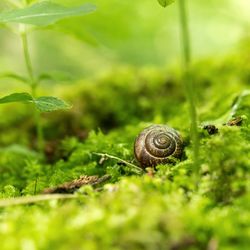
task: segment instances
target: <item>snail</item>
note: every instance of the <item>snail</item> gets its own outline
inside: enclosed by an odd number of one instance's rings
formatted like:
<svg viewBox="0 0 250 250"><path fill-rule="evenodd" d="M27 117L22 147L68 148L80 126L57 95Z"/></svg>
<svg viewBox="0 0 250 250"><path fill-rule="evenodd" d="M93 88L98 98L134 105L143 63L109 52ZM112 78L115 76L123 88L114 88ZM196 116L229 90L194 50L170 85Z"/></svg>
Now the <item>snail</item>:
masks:
<svg viewBox="0 0 250 250"><path fill-rule="evenodd" d="M180 158L182 154L183 148L183 141L180 135L176 130L165 125L152 125L152 126L145 128L137 137L134 144L134 153L137 160L141 167L144 168L152 166L154 167L159 164L164 164L173 162L172 158Z"/></svg>

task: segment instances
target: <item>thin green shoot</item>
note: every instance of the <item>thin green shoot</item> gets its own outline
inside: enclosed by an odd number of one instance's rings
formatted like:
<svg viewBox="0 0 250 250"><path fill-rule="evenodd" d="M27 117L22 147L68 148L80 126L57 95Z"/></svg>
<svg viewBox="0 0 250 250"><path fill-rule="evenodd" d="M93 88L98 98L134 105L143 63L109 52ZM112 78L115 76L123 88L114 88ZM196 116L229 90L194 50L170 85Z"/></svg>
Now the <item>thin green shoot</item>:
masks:
<svg viewBox="0 0 250 250"><path fill-rule="evenodd" d="M193 150L194 168L196 175L199 170L199 145L198 126L198 121L195 100L195 88L192 76L191 67L191 55L190 34L188 24L188 17L187 13L186 0L179 0L179 5L180 23L182 43L181 42L182 47L183 67L183 81L186 92L187 98L189 105L190 122L191 124L190 130L191 134L191 138L193 145Z"/></svg>

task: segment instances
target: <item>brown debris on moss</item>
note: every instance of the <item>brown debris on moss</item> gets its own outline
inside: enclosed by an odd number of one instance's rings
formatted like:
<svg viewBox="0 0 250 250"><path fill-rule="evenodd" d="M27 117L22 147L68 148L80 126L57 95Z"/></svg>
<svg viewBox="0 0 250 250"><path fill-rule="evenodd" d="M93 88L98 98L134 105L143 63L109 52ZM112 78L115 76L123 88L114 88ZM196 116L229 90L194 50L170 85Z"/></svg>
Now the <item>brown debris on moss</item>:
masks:
<svg viewBox="0 0 250 250"><path fill-rule="evenodd" d="M242 124L243 118L239 116L240 117L236 117L229 120L225 125L230 126L241 126Z"/></svg>
<svg viewBox="0 0 250 250"><path fill-rule="evenodd" d="M207 134L212 135L218 133L218 128L214 125L207 125L203 126L203 130L204 129L209 133Z"/></svg>
<svg viewBox="0 0 250 250"><path fill-rule="evenodd" d="M43 194L63 193L72 193L81 187L85 185L90 185L94 186L102 183L110 179L110 177L109 175L105 175L101 177L95 176L89 176L83 175L85 176L80 176L80 178L69 182L67 182L55 187L49 188L44 189Z"/></svg>

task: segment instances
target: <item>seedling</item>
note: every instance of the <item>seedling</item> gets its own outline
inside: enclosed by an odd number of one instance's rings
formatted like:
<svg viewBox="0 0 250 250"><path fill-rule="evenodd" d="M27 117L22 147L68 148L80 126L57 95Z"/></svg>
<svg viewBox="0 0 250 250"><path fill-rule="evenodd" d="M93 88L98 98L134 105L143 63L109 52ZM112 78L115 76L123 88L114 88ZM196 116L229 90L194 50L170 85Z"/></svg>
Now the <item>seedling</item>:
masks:
<svg viewBox="0 0 250 250"><path fill-rule="evenodd" d="M199 141L197 123L197 113L195 103L195 99L194 95L195 89L193 85L193 81L190 67L191 63L191 54L190 37L188 25L188 19L186 5L186 0L178 0L179 4L179 16L180 24L182 41L181 45L182 45L183 69L183 81L186 92L187 98L189 105L189 112L191 124L191 129L190 127L191 134L191 138L193 142L193 150L194 168L197 173L199 169ZM161 6L165 7L176 1L174 0L158 0Z"/></svg>
<svg viewBox="0 0 250 250"><path fill-rule="evenodd" d="M37 27L42 27L44 28L62 19L74 16L81 16L92 12L97 8L91 4L85 4L81 6L68 8L48 1L45 1L31 5L28 4L35 1L26 0L22 3L11 0L7 2L13 6L13 10L0 13L0 23L11 30L12 30L12 26L9 24L18 24L14 32L17 32L21 38L26 69L27 69L27 76L21 76L15 73L9 73L4 76L12 78L30 86L30 93L13 93L7 96L0 98L0 104L16 102L29 104L33 104L35 108L34 115L34 119L36 123L37 137L37 146L40 152L42 152L44 147L44 138L41 123L41 112L49 112L57 110L64 110L70 108L70 105L58 98L51 96L46 96L38 97L37 93L37 89L43 79L42 75L36 76L33 69L32 62L29 50L29 46L27 34Z"/></svg>

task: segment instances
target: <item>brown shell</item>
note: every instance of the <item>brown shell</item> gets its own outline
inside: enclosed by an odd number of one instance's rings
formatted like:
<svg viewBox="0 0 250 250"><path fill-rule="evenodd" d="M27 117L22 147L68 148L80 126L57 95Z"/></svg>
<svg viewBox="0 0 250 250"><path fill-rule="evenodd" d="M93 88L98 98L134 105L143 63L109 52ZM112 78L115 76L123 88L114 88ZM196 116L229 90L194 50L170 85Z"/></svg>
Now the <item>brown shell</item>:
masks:
<svg viewBox="0 0 250 250"><path fill-rule="evenodd" d="M134 153L137 160L142 168L145 168L151 166L155 166L161 164L171 163L172 162L170 158L174 157L175 158L180 158L182 154L183 146L183 141L179 133L175 130L165 125L152 125L141 132L138 136L135 141L134 148Z"/></svg>

